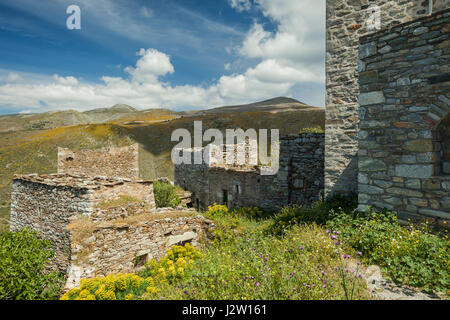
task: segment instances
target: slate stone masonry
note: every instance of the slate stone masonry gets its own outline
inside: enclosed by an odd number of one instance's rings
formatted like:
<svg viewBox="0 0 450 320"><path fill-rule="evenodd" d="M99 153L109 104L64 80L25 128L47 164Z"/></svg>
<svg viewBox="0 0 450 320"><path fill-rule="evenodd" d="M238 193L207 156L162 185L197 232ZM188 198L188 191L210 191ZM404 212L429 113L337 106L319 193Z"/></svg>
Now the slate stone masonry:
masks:
<svg viewBox="0 0 450 320"><path fill-rule="evenodd" d="M58 174L67 174L87 176L100 176L117 177L131 179L139 179L139 144L136 143L130 146L120 147L110 147L91 150L73 150L58 147Z"/></svg>
<svg viewBox="0 0 450 320"><path fill-rule="evenodd" d="M360 209L364 210L368 205L397 211L400 219L419 218L425 217L440 223L450 220L450 125L450 81L444 76L449 74L450 42L450 8L361 38L359 53L360 72L359 77L359 116L358 189Z"/></svg>
<svg viewBox="0 0 450 320"><path fill-rule="evenodd" d="M370 5L377 5L380 9L381 18L380 23L381 30L385 30L393 25L403 23L428 15L428 0L327 0L326 68L326 121L325 176L325 193L327 197L337 193L344 194L357 193L358 162L357 158L358 148L357 130L359 119L358 111L359 107L358 97L359 93L358 73L364 66L362 61L358 61L358 52L363 56L370 53L373 47L369 42L360 48L359 37L375 32L368 29L368 21L372 13L370 9ZM433 0L433 10L436 12L450 7L450 0ZM376 92L364 97L361 99L375 99L380 98ZM363 76L369 80L374 73L367 73ZM389 49L389 47L382 47L381 52ZM386 37L392 36L386 33ZM395 41L401 41L400 37Z"/></svg>

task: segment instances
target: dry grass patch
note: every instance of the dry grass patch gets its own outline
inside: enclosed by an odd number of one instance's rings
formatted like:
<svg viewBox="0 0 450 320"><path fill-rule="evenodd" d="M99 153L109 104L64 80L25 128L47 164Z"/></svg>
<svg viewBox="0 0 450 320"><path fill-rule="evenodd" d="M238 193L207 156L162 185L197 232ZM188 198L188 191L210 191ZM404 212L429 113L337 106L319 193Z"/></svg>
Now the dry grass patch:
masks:
<svg viewBox="0 0 450 320"><path fill-rule="evenodd" d="M85 240L92 236L95 228L97 224L90 221L88 217L82 217L72 221L66 228L71 234L71 240L73 244L82 246L82 248L78 253L77 251L77 256L81 261L86 262L88 257L92 250L93 244L91 243L87 243Z"/></svg>
<svg viewBox="0 0 450 320"><path fill-rule="evenodd" d="M98 203L97 208L104 209L106 209L116 207L123 207L127 206L131 204L142 202L142 200L138 198L128 195L120 195L119 198L115 199L108 200L104 200Z"/></svg>

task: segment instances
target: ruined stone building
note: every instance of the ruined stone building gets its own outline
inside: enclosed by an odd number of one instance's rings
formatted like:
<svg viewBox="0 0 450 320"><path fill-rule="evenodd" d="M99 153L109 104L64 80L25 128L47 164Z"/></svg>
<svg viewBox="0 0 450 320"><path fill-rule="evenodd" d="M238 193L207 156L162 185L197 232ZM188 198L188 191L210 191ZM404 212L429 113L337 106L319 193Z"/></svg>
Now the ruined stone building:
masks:
<svg viewBox="0 0 450 320"><path fill-rule="evenodd" d="M156 210L152 181L137 180L137 145L128 147L75 151L59 148L58 161L58 174L44 175L31 174L14 176L12 186L10 228L13 232L27 227L38 232L41 237L52 241L55 256L49 265L49 269L67 272L66 289L78 286L81 278L87 278L122 272L135 272L151 259L161 257L170 246L189 242L194 245L214 227L212 223L191 211L174 211L160 212Z"/></svg>
<svg viewBox="0 0 450 320"><path fill-rule="evenodd" d="M215 159L213 148L209 154L209 159L204 159L203 164L194 164L195 153L205 154L203 148L182 150L190 155L191 163L176 164L174 172L176 184L192 192L193 202L197 208L205 209L212 204L227 204L229 208L250 207L257 206L264 210L273 211L289 204L309 204L320 199L323 189L323 168L324 134L310 134L290 135L280 138L279 163L278 172L274 175L265 175L260 173L267 168L260 166L250 166L248 161L250 157L257 154L256 148L246 148L246 159L244 166L236 163L224 164L228 153L223 152L223 162ZM222 150L235 153L236 147L224 145Z"/></svg>

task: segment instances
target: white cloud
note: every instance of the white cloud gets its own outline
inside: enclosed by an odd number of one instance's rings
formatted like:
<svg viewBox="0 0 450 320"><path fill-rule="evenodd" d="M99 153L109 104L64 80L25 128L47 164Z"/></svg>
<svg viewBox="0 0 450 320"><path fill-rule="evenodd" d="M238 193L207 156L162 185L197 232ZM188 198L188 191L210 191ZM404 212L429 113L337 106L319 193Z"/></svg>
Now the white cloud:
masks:
<svg viewBox="0 0 450 320"><path fill-rule="evenodd" d="M69 75L64 76L56 75L52 77L0 69L0 106L10 109L40 111L69 108L83 110L100 107L106 107L119 103L125 103L138 108L161 107L177 109L193 107L197 108L246 103L278 96L292 96L312 105L324 106L325 81L324 70L325 48L325 2L314 0L254 0L253 5L278 26L274 32L265 29L263 24L256 22L250 29L241 45L232 50L238 54L237 60L223 65L226 71L239 69L241 62L257 60L256 64L243 72L219 77L217 81L208 86L174 85L161 78L176 71L168 54L154 49L139 49L136 65L123 69L130 77L119 77L103 76L100 83L88 83ZM246 0L232 0L230 5L240 11L249 9L252 4ZM230 52L232 48L226 47Z"/></svg>
<svg viewBox="0 0 450 320"><path fill-rule="evenodd" d="M263 12L265 16L277 22L278 26L276 32L267 32L262 25L257 23L250 29L245 40L239 49L239 53L244 56L249 58L272 59L276 60L279 66L287 66L296 68L307 75L309 73L314 73L321 76L314 77L311 82L324 81L325 39L325 3L314 0L288 1L290 0L256 0L256 2Z"/></svg>
<svg viewBox="0 0 450 320"><path fill-rule="evenodd" d="M169 73L174 73L174 68L170 61L170 57L167 55L154 49L150 49L146 50L141 48L137 55L142 57L137 61L136 68L130 67L125 68L125 71L129 73L132 77L133 81L142 82L150 82L152 83L157 82L157 76L163 76Z"/></svg>
<svg viewBox="0 0 450 320"><path fill-rule="evenodd" d="M100 84L93 84L82 82L72 76L61 76L56 74L38 82L7 83L0 86L0 105L19 110L25 106L28 111L33 110L37 112L59 109L68 109L87 110L93 108L109 106L118 103L126 103L138 108L159 107L177 108L184 107L212 107L226 104L243 103L285 94L296 81L295 77L301 79L302 75L296 73L295 69L278 66L275 61L269 60L260 64L255 68L251 68L244 74L236 74L229 76L222 76L217 83L207 87L185 85L179 86L172 86L168 83L163 81L159 78L175 71L168 55L153 49L140 49L137 54L139 58L134 67L128 66L124 70L130 74L130 78L103 76ZM15 78L22 77L16 73Z"/></svg>
<svg viewBox="0 0 450 320"><path fill-rule="evenodd" d="M310 87L316 88L321 85L320 93L315 93L309 96L322 97L313 101L306 101L312 104L324 106L325 102L325 2L314 0L254 0L254 4L263 12L264 16L278 24L275 32L266 31L261 23L256 22L248 32L246 37L241 46L237 47L237 51L242 57L261 60L256 66L247 70L244 74L238 76L239 82L244 83L258 81L265 84L270 83L280 85L286 89L284 93L295 95L294 89L300 84L314 84Z"/></svg>
<svg viewBox="0 0 450 320"><path fill-rule="evenodd" d="M58 109L68 109L87 110L93 108L111 106L117 103L126 103L138 108L159 107L167 107L174 108L182 106L191 107L198 107L217 106L227 101L218 94L218 88L213 85L208 88L187 85L179 86L171 86L167 83L160 81L159 77L174 72L169 56L154 49L141 49L138 53L139 58L136 63L135 67L128 67L124 69L131 75L130 79L119 77L102 76L101 83L95 84L82 82L72 76L61 76L56 74L51 77L34 76L29 73L25 75L42 81L14 83L6 83L0 86L0 105L17 109L19 113L25 106L30 111L39 112ZM17 72L15 78L22 77Z"/></svg>
<svg viewBox="0 0 450 320"><path fill-rule="evenodd" d="M254 68L247 70L246 74L248 77L257 79L262 82L271 83L291 83L292 85L299 82L321 82L323 79L320 74L316 74L311 70L306 69L308 68L293 67L282 63L274 59L267 59L259 64Z"/></svg>
<svg viewBox="0 0 450 320"><path fill-rule="evenodd" d="M238 11L242 11L249 10L251 7L251 1L249 0L229 0L229 3L231 7L237 9Z"/></svg>
<svg viewBox="0 0 450 320"><path fill-rule="evenodd" d="M16 82L23 79L22 78L19 74L18 74L14 72L10 72L6 80L6 82L11 83Z"/></svg>
<svg viewBox="0 0 450 320"><path fill-rule="evenodd" d="M63 85L73 86L77 86L78 85L78 81L75 77L71 76L66 77L62 77L56 74L54 74L53 77L57 82Z"/></svg>

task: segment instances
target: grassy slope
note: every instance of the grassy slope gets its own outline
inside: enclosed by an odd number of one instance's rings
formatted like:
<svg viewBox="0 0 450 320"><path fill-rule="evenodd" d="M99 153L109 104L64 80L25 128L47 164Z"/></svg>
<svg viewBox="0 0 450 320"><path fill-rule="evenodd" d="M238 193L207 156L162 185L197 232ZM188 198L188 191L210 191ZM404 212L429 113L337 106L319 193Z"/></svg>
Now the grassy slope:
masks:
<svg viewBox="0 0 450 320"><path fill-rule="evenodd" d="M90 111L82 112L71 110L50 112L34 114L22 114L6 115L0 116L0 133L27 130L51 129L66 126L71 126L83 124L106 123L112 123L121 124L138 119L138 120L151 123L164 120L171 119L178 117L178 113L164 109L153 109L141 111L135 110L133 108L127 109L111 107L113 108L95 109Z"/></svg>
<svg viewBox="0 0 450 320"><path fill-rule="evenodd" d="M9 214L11 180L12 174L40 173L38 174L53 173L57 172L57 147L65 147L73 149L93 149L108 146L123 146L138 142L140 146L140 176L145 179L153 179L159 177L173 177L173 165L170 158L170 151L177 142L170 142L171 133L178 128L185 128L193 133L193 120L203 120L203 130L210 128L217 128L223 130L227 128L240 128L244 129L253 128L280 129L280 134L295 133L305 127L324 127L324 109L280 112L278 113L255 111L228 114L193 116L169 120L166 114L154 114L155 118L151 118L149 114L142 118L149 124L131 125L121 125L119 121L113 123L80 125L44 130L35 130L4 133L0 133L0 198L0 224Z"/></svg>

